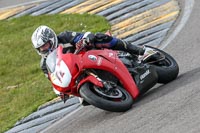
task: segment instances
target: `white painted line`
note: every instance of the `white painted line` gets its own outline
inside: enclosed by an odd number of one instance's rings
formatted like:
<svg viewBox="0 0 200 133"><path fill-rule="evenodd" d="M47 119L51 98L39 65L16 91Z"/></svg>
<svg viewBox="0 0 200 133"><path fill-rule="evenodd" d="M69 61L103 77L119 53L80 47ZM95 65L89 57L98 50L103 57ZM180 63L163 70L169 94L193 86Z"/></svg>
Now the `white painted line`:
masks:
<svg viewBox="0 0 200 133"><path fill-rule="evenodd" d="M193 9L195 2L194 0L185 0L184 5L185 3L184 11L183 9L183 14L180 21L177 25L177 26L173 31L171 35L163 42L163 45L162 43L160 49L164 49L165 47L169 45L169 43L173 42L172 41L178 34L182 29L186 23L189 19L191 13Z"/></svg>

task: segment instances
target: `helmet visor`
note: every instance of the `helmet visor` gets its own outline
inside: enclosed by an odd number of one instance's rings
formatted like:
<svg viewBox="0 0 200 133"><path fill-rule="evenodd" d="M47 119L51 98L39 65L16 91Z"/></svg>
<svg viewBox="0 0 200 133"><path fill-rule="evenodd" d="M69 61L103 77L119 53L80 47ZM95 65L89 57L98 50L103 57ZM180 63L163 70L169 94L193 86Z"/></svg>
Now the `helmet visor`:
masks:
<svg viewBox="0 0 200 133"><path fill-rule="evenodd" d="M40 52L39 53L43 54L47 54L50 50L51 52L52 46L52 45L49 40L48 42L41 46L42 47L40 47L36 49Z"/></svg>

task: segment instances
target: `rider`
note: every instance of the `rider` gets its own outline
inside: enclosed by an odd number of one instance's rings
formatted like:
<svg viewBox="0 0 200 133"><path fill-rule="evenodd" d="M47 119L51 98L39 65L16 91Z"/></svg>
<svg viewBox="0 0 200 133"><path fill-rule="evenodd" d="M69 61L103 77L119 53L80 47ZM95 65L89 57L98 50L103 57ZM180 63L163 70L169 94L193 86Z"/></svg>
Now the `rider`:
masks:
<svg viewBox="0 0 200 133"><path fill-rule="evenodd" d="M69 48L69 44L71 44L71 49L75 50L77 46L74 45L83 38L87 38L87 42L90 46L97 48L107 48L115 50L120 50L128 52L132 54L143 55L145 51L145 47L140 47L133 45L132 44L128 42L105 34L99 33L93 34L89 32L83 33L74 32L68 31L63 32L58 35L55 34L55 33L50 27L42 25L43 26L39 26L33 33L32 36L32 40L33 46L36 50L38 54L42 56L41 63L41 68L46 76L48 77L48 73L46 65L46 58L50 52L51 52L59 46L57 45L63 45L64 48Z"/></svg>

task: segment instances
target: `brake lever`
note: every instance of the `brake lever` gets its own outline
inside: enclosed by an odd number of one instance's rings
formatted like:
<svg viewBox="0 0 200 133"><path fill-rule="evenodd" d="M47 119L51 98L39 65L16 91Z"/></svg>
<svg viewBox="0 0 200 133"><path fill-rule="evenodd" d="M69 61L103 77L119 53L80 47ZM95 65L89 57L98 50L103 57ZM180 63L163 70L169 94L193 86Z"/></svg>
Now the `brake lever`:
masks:
<svg viewBox="0 0 200 133"><path fill-rule="evenodd" d="M76 49L74 53L74 54L78 54L80 51L84 49L87 44L85 43L83 43L83 39L81 40L79 41L81 42L77 42L76 45L78 45L78 43L82 43L80 48Z"/></svg>
<svg viewBox="0 0 200 133"><path fill-rule="evenodd" d="M85 48L85 45L80 48L75 50L74 54L78 54L81 50Z"/></svg>

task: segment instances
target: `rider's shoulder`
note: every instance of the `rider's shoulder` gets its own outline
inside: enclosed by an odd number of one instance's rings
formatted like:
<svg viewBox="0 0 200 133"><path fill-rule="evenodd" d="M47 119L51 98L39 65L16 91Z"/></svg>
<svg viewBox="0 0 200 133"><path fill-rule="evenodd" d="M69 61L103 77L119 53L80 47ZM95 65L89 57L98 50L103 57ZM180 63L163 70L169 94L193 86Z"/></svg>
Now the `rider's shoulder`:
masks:
<svg viewBox="0 0 200 133"><path fill-rule="evenodd" d="M59 38L65 37L68 36L76 36L80 33L72 31L71 31L64 31L60 33L56 36Z"/></svg>

